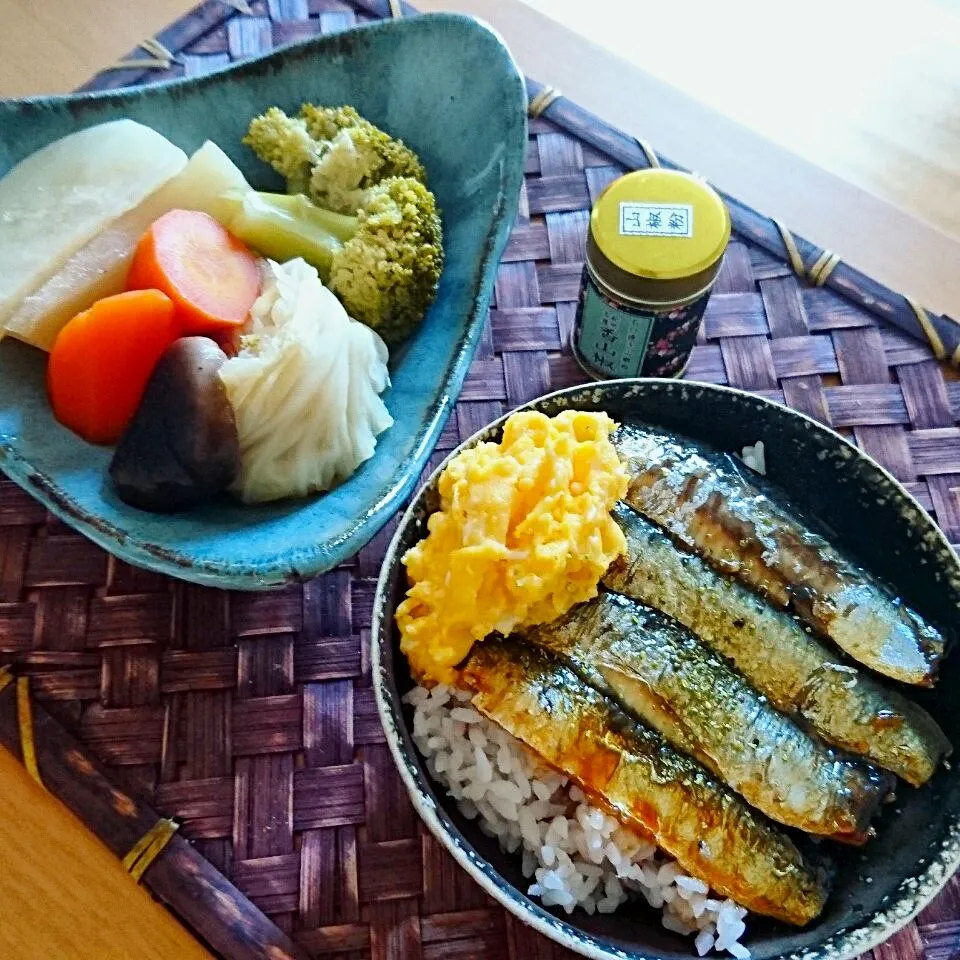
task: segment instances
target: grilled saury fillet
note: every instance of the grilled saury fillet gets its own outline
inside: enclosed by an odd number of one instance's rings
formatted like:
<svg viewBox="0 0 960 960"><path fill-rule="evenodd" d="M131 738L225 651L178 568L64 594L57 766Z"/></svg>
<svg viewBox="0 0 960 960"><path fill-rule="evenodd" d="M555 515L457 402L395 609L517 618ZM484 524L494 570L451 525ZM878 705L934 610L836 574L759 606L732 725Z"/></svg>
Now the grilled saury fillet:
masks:
<svg viewBox="0 0 960 960"><path fill-rule="evenodd" d="M684 546L701 554L712 566L736 576L780 606L790 608L861 663L882 674L906 683L931 685L946 646L941 633L893 595L890 590L746 480L728 456L707 450L694 442L650 428L626 424L611 438L632 476L626 501L666 530Z"/></svg>
<svg viewBox="0 0 960 960"><path fill-rule="evenodd" d="M461 673L461 683L476 692L472 702L482 713L529 746L547 762L579 783L625 823L650 837L690 873L751 910L797 925L807 924L822 911L827 891L824 875L804 858L791 839L721 784L692 759L671 749L657 733L634 721L544 650L515 639L491 639L475 645Z"/></svg>
<svg viewBox="0 0 960 960"><path fill-rule="evenodd" d="M604 592L553 622L524 632L523 637L554 654L589 684L620 703L661 734L676 749L691 755L768 817L809 833L862 843L871 818L893 787L893 779L861 761L840 756L775 709L718 655L677 622L631 599Z"/></svg>
<svg viewBox="0 0 960 960"><path fill-rule="evenodd" d="M884 687L872 675L849 664L843 656L826 647L793 617L767 604L740 583L716 573L701 557L679 550L665 534L622 502L612 511L627 540L627 552L613 563L602 580L607 587L661 610L696 633L700 640L728 659L744 677L780 711L801 718L822 739L846 751L860 754L918 787L927 781L950 750L950 743L931 716L898 692Z"/></svg>

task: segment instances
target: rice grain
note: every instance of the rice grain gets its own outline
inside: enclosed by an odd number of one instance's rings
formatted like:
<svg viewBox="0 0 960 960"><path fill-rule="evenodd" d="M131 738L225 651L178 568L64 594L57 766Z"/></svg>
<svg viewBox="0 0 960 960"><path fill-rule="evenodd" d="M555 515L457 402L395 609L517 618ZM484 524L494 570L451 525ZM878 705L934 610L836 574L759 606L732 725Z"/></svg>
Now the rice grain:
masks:
<svg viewBox="0 0 960 960"><path fill-rule="evenodd" d="M495 839L509 853L521 852L521 873L532 882L526 892L546 905L572 912L579 906L589 914L610 914L627 901L641 898L660 913L664 928L685 936L696 935L692 945L698 955L725 951L739 960L749 959L749 951L739 942L744 933L747 911L732 901L708 896L709 888L702 880L685 875L679 865L658 851L655 845L590 803L583 791L556 772L545 767L527 748L470 706L471 693L439 684L429 690L417 686L403 698L413 709L413 739L432 777L447 789L465 818L477 821L482 834Z"/></svg>

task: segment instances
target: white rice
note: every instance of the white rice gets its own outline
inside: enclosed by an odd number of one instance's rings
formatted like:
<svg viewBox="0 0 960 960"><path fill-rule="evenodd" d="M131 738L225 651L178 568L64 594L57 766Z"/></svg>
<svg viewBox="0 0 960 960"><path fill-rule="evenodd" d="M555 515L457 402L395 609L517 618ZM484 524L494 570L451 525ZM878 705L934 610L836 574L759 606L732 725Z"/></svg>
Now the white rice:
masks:
<svg viewBox="0 0 960 960"><path fill-rule="evenodd" d="M758 441L756 444L743 447L741 453L741 459L749 468L762 475L766 475L765 454L765 449L763 441Z"/></svg>
<svg viewBox="0 0 960 960"><path fill-rule="evenodd" d="M465 818L478 819L480 831L496 839L505 851L520 853L523 876L533 881L526 892L548 906L562 907L569 914L578 906L588 913L610 913L628 900L643 897L651 907L661 910L663 927L682 935L695 935L694 946L700 957L713 950L746 959L751 954L738 942L745 930L746 910L732 901L713 897L704 882L684 874L678 864L662 855L655 846L589 803L581 790L564 777L544 766L528 748L470 707L470 693L438 684L431 691L417 686L403 699L414 707L413 740L424 757L430 774L447 788Z"/></svg>

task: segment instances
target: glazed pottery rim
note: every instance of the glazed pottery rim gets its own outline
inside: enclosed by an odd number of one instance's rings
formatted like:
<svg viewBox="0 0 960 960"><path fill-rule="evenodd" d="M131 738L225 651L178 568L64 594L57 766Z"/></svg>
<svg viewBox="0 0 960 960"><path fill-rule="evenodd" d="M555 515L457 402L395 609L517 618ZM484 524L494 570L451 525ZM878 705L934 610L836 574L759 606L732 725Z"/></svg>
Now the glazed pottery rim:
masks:
<svg viewBox="0 0 960 960"><path fill-rule="evenodd" d="M0 104L11 106L43 106L52 104L119 99L148 92L174 89L181 86L206 85L227 74L248 68L279 55L284 55L314 46L334 45L352 36L368 32L392 32L411 28L410 24L448 21L459 23L471 29L479 28L480 32L489 35L507 54L521 83L526 91L524 76L502 33L484 18L454 11L429 11L410 16L374 19L360 22L333 33L318 33L286 41L265 52L221 65L195 76L180 76L148 83L136 82L132 84L107 89L79 90L62 94L37 94L13 97L0 97Z"/></svg>
<svg viewBox="0 0 960 960"><path fill-rule="evenodd" d="M42 504L50 512L115 557L131 564L197 584L230 589L259 590L305 580L327 571L355 553L377 534L412 490L458 398L481 336L498 264L509 239L512 217L523 182L523 164L501 163L496 189L497 201L477 247L477 263L469 281L476 281L476 294L463 320L463 334L456 345L423 420L412 434L408 457L376 488L364 507L346 520L338 534L296 551L266 551L250 560L195 558L179 547L166 548L162 543L139 538L132 525L120 526L83 507L0 435L0 472ZM362 23L337 33L311 36L283 44L266 53L232 63L198 77L181 77L144 86L0 100L6 106L53 106L92 102L104 103L186 87L201 88L233 74L257 69L257 65L292 55L306 56L312 48L323 49L341 43L345 37L366 33L388 33L423 30L426 23L449 23L494 44L503 54L505 102L513 101L508 128L522 128L522 141L526 140L526 90L522 72L501 34L482 19L459 13L440 12ZM317 494L296 502L295 510L324 496Z"/></svg>
<svg viewBox="0 0 960 960"><path fill-rule="evenodd" d="M559 944L591 960L659 960L643 947L627 953L619 948L599 942L594 935L578 929L533 900L496 870L473 846L447 814L439 812L429 789L443 790L430 779L413 745L408 753L400 730L408 732L399 692L390 689L395 677L388 675L386 661L392 659L393 618L385 622L387 582L393 569L401 562L398 551L408 527L415 522L425 493L436 486L437 479L453 457L473 446L516 412L533 409L572 394L623 388L689 389L733 395L808 423L810 428L840 441L854 456L880 472L946 549L960 579L960 561L943 532L913 496L888 470L836 431L801 412L753 393L724 385L653 378L624 378L576 385L547 393L520 405L485 425L451 451L424 482L403 514L382 561L374 599L371 623L371 671L378 712L393 759L415 810L435 838L483 890L518 919ZM853 926L843 927L814 946L779 954L769 960L852 960L882 944L913 920L943 889L960 866L960 811L952 815L937 850L916 874L901 879L886 904ZM897 907L908 891L913 898L910 909L902 912Z"/></svg>

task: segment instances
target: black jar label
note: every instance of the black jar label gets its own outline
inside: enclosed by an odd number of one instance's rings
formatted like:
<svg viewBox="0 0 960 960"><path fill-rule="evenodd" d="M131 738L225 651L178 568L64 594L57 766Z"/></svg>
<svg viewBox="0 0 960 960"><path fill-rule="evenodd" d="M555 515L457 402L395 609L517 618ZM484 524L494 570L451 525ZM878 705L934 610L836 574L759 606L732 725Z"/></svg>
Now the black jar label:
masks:
<svg viewBox="0 0 960 960"><path fill-rule="evenodd" d="M573 333L573 349L581 363L591 375L601 378L648 377L668 377L680 375L689 360L709 297L709 290L690 303L664 311L645 309L615 299L601 291L589 276L585 266Z"/></svg>

